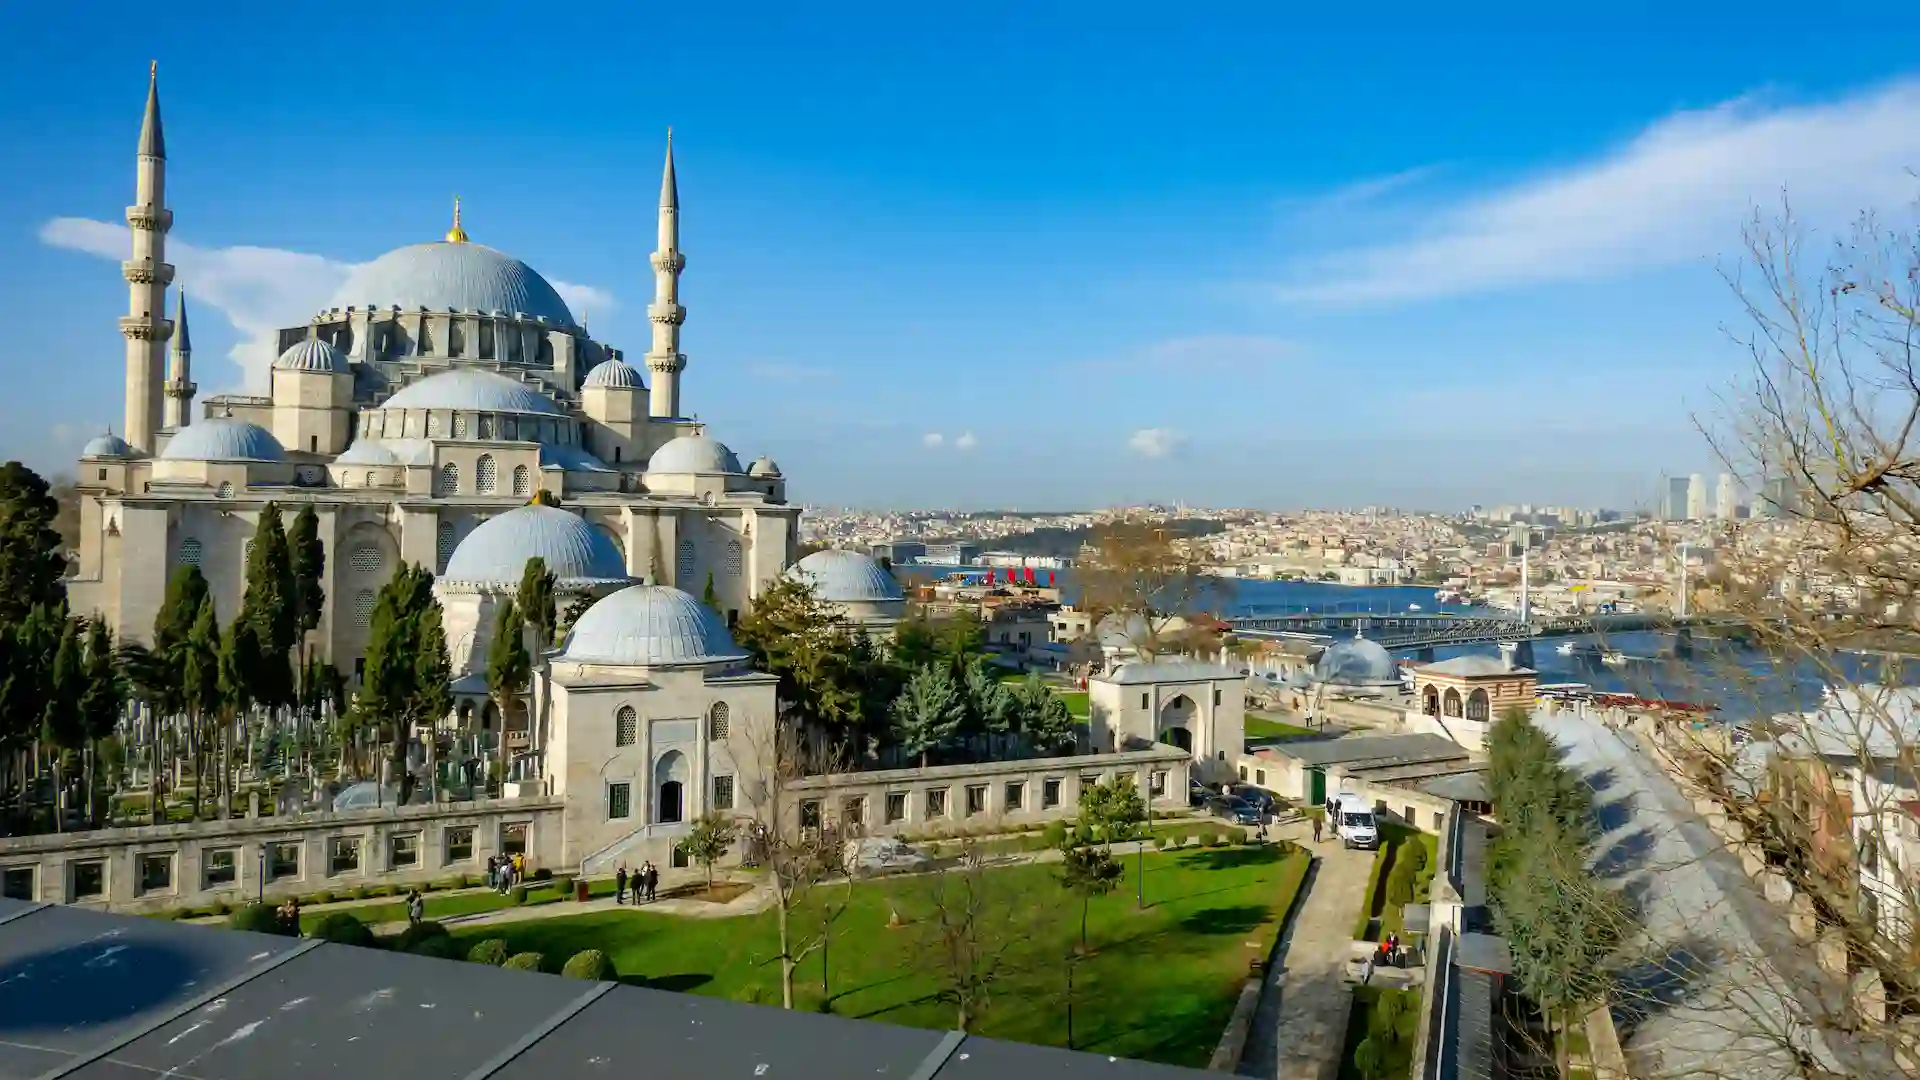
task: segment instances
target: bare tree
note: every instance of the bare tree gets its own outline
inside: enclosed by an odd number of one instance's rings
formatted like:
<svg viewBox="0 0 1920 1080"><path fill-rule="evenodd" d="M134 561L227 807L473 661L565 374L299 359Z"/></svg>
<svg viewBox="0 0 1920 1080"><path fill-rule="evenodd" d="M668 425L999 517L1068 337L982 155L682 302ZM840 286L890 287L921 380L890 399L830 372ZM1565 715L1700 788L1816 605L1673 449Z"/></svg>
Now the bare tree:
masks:
<svg viewBox="0 0 1920 1080"><path fill-rule="evenodd" d="M1167 525L1142 518L1122 518L1096 531L1075 567L1081 591L1080 603L1094 619L1093 636L1101 636L1100 621L1113 615L1108 632L1116 631L1142 656L1208 647L1206 632L1190 621L1211 591L1198 551L1178 538Z"/></svg>
<svg viewBox="0 0 1920 1080"><path fill-rule="evenodd" d="M920 921L923 934L923 952L935 964L941 999L955 1007L955 1029L968 1032L990 1006L994 988L1013 971L1009 950L1030 938L1032 911L1003 883L992 880L977 848L969 842L957 860L924 879L927 913Z"/></svg>
<svg viewBox="0 0 1920 1080"><path fill-rule="evenodd" d="M765 868L774 906L779 951L767 962L779 963L782 1007L794 1009L794 972L805 958L826 946L833 919L821 919L817 931L810 925L803 925L797 914L813 889L840 869L841 858L836 837L822 817L821 806L793 788L807 774L814 747L809 746L796 725L784 718L771 718L764 722L744 725L751 766L745 794L750 816L747 832L748 856ZM829 758L821 767L828 768L837 759Z"/></svg>

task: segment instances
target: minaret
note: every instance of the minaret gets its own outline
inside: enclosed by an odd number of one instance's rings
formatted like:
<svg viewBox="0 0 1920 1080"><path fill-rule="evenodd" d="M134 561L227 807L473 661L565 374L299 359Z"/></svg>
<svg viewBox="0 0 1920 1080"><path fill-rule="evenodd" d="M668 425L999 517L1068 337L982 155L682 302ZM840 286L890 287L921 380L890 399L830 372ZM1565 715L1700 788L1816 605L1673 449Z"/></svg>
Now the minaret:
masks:
<svg viewBox="0 0 1920 1080"><path fill-rule="evenodd" d="M191 348L184 292L183 288L176 295L175 305L176 313L172 337L171 362L165 392L164 430L175 431L191 423L192 404L197 388L191 378L190 364Z"/></svg>
<svg viewBox="0 0 1920 1080"><path fill-rule="evenodd" d="M656 277L655 297L648 310L653 332L651 348L645 359L651 376L650 415L657 418L680 417L679 376L687 359L679 350L679 335L686 311L677 302L678 277L686 262L678 249L678 195L669 129L658 219L657 250L650 256Z"/></svg>
<svg viewBox="0 0 1920 1080"><path fill-rule="evenodd" d="M123 264L123 274L129 285L129 311L118 323L126 342L125 440L138 450L152 454L156 449L155 435L162 421L162 376L166 344L172 327L164 317L166 291L175 269L164 261L164 239L172 223L172 214L165 206L165 149L157 91L157 62L150 69L150 84L137 151L136 202L125 211L132 235L132 258Z"/></svg>

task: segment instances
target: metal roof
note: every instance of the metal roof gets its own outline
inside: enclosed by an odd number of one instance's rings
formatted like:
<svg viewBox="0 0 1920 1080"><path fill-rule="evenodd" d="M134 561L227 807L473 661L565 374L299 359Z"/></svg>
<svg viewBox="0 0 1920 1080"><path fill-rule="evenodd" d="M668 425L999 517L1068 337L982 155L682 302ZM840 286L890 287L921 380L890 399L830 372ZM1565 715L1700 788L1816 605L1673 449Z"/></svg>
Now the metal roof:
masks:
<svg viewBox="0 0 1920 1080"><path fill-rule="evenodd" d="M520 260L480 244L435 242L399 248L353 269L328 306L335 308L351 307L423 309L433 311L468 311L540 317L563 327L575 325L568 307L548 281Z"/></svg>
<svg viewBox="0 0 1920 1080"><path fill-rule="evenodd" d="M1275 754L1291 758L1311 767L1368 763L1378 765L1398 765L1459 759L1469 756L1463 748L1448 739L1424 733L1399 735L1357 736L1328 739L1288 741L1268 747Z"/></svg>
<svg viewBox="0 0 1920 1080"><path fill-rule="evenodd" d="M831 1080L860 1075L949 1080L1100 1077L1115 1080L1196 1080L1209 1074L1195 1070L610 983L592 983L486 966L62 907L0 900L0 1080L26 1080L55 1074L83 1080L131 1080L159 1075L206 1080L538 1080L558 1076L647 1077L651 1080L690 1080L734 1076Z"/></svg>
<svg viewBox="0 0 1920 1080"><path fill-rule="evenodd" d="M1099 681L1122 685L1141 685L1239 679L1243 677L1240 671L1223 665L1198 661L1171 660L1143 663L1127 663L1121 665L1108 674L1094 677L1094 681Z"/></svg>

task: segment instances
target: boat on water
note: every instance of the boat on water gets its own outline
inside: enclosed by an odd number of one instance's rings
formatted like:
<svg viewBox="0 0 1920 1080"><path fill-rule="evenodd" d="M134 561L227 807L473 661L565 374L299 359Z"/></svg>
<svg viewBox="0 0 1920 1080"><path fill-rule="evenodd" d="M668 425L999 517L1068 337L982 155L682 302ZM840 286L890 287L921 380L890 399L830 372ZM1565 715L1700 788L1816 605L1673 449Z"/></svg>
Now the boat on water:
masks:
<svg viewBox="0 0 1920 1080"><path fill-rule="evenodd" d="M1570 656L1575 654L1577 650L1577 643L1573 641L1566 641L1557 646L1556 651L1558 655L1566 656Z"/></svg>
<svg viewBox="0 0 1920 1080"><path fill-rule="evenodd" d="M1408 612L1418 612L1422 610L1421 604L1416 603L1410 603L1407 607Z"/></svg>
<svg viewBox="0 0 1920 1080"><path fill-rule="evenodd" d="M1626 655L1618 650L1604 649L1601 653L1601 660L1603 664L1610 666L1624 666L1629 662Z"/></svg>

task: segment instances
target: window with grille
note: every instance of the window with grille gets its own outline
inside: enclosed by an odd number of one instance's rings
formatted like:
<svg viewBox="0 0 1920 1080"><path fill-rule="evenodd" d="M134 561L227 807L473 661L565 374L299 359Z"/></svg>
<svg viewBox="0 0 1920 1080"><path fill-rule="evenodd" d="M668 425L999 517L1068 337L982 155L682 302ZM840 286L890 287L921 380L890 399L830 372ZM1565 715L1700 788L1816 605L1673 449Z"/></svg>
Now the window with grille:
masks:
<svg viewBox="0 0 1920 1080"><path fill-rule="evenodd" d="M494 458L490 455L481 455L476 464L476 489L483 494L491 494L495 492L497 481L497 468Z"/></svg>
<svg viewBox="0 0 1920 1080"><path fill-rule="evenodd" d="M721 775L713 777L713 791L712 808L716 810L731 810L734 806L734 777L730 775Z"/></svg>
<svg viewBox="0 0 1920 1080"><path fill-rule="evenodd" d="M437 555L440 571L444 572L447 563L450 559L456 546L456 537L453 525L448 522L443 522L438 525L437 536Z"/></svg>
<svg viewBox="0 0 1920 1080"><path fill-rule="evenodd" d="M616 712L616 746L633 746L637 740L637 712L632 706L622 706Z"/></svg>
<svg viewBox="0 0 1920 1080"><path fill-rule="evenodd" d="M376 473L372 471L367 471L365 475L364 483L366 487L372 487L377 486L377 478Z"/></svg>
<svg viewBox="0 0 1920 1080"><path fill-rule="evenodd" d="M452 429L453 437L457 439L463 439L467 437L468 427L467 415L463 413L455 413L452 418Z"/></svg>
<svg viewBox="0 0 1920 1080"><path fill-rule="evenodd" d="M371 545L364 545L354 549L348 556L348 566L353 572L363 574L374 574L379 572L383 560L380 549Z"/></svg>
<svg viewBox="0 0 1920 1080"><path fill-rule="evenodd" d="M369 626L376 603L377 596L374 590L360 590L354 597L353 613L354 625L361 627Z"/></svg>
<svg viewBox="0 0 1920 1080"><path fill-rule="evenodd" d="M501 419L502 431L501 438L510 441L517 441L519 437L517 418L509 416Z"/></svg>
<svg viewBox="0 0 1920 1080"><path fill-rule="evenodd" d="M491 415L481 414L478 418L478 437L483 440L491 439L493 435L493 419Z"/></svg>
<svg viewBox="0 0 1920 1080"><path fill-rule="evenodd" d="M439 472L440 486L440 495L452 495L458 493L459 487L459 473L457 465L453 463L444 464Z"/></svg>
<svg viewBox="0 0 1920 1080"><path fill-rule="evenodd" d="M930 819L944 818L946 814L947 790L943 788L925 791L925 818Z"/></svg>
<svg viewBox="0 0 1920 1080"><path fill-rule="evenodd" d="M710 727L709 738L715 740L724 740L729 737L730 709L727 703L719 702L712 707L710 718Z"/></svg>
<svg viewBox="0 0 1920 1080"><path fill-rule="evenodd" d="M741 575L743 567L743 547L738 541L729 541L726 551L725 569L728 576L737 578Z"/></svg>
<svg viewBox="0 0 1920 1080"><path fill-rule="evenodd" d="M233 483L229 481L222 481L216 490L216 497L222 499L229 499L233 497L235 493L235 488Z"/></svg>
<svg viewBox="0 0 1920 1080"><path fill-rule="evenodd" d="M676 584L684 588L690 583L695 572L696 560L696 550L692 539L682 539L678 546L676 564Z"/></svg>
<svg viewBox="0 0 1920 1080"><path fill-rule="evenodd" d="M631 787L629 782L609 783L607 791L607 818L612 819L624 819L630 817L631 805Z"/></svg>
<svg viewBox="0 0 1920 1080"><path fill-rule="evenodd" d="M527 466L519 465L514 468L512 482L513 494L517 496L530 496L530 472Z"/></svg>
<svg viewBox="0 0 1920 1080"><path fill-rule="evenodd" d="M190 537L182 540L179 545L178 552L178 560L181 565L189 565L196 566L200 565L203 551L201 542L194 538Z"/></svg>
<svg viewBox="0 0 1920 1080"><path fill-rule="evenodd" d="M429 438L439 437L443 430L442 420L438 413L428 412L426 422L426 433Z"/></svg>

